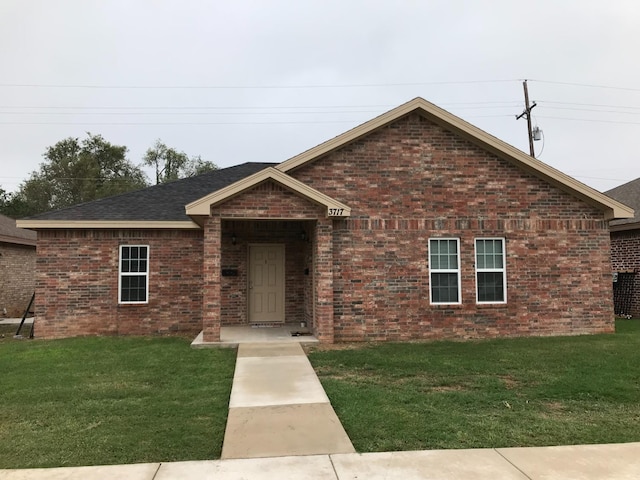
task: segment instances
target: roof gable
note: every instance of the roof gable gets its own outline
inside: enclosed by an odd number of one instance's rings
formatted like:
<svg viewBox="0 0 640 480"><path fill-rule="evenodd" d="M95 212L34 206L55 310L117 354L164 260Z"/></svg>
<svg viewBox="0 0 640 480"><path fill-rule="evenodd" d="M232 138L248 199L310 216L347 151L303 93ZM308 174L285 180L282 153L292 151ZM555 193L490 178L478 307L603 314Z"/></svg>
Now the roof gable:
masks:
<svg viewBox="0 0 640 480"><path fill-rule="evenodd" d="M186 206L186 214L192 217L209 216L211 207L222 203L266 181L273 181L315 203L325 206L327 210L327 216L340 217L350 216L351 209L346 205L316 190L272 167L269 167L248 177L199 199Z"/></svg>
<svg viewBox="0 0 640 480"><path fill-rule="evenodd" d="M37 233L32 231L16 227L16 220L0 214L0 242L21 245L36 246Z"/></svg>
<svg viewBox="0 0 640 480"><path fill-rule="evenodd" d="M636 215L632 218L611 221L612 230L619 230L635 228L640 228L640 178L636 179L614 188L605 192L605 194L618 201L634 209Z"/></svg>
<svg viewBox="0 0 640 480"><path fill-rule="evenodd" d="M589 187L465 121L421 98L416 98L340 135L277 165L264 163L247 163L207 173L202 175L98 200L18 221L18 227L38 229L43 228L200 228L193 220L208 214L211 206L224 201L264 181L272 180L309 200L326 207L328 216L350 216L350 207L304 184L287 174L406 116L415 113L468 140L483 149L602 211L605 219L633 219L633 209Z"/></svg>
<svg viewBox="0 0 640 480"><path fill-rule="evenodd" d="M45 213L19 221L20 227L33 228L201 228L185 214L185 205L213 191L218 190L274 164L270 163L246 163L240 165L212 171L204 174L146 188L73 206L63 209Z"/></svg>
<svg viewBox="0 0 640 480"><path fill-rule="evenodd" d="M572 195L577 197L604 212L606 219L621 218L631 218L634 213L632 209L561 172L450 113L423 99L418 97L344 133L296 156L274 167L283 172L289 172L353 142L412 113L417 112L436 124L456 133L482 148Z"/></svg>

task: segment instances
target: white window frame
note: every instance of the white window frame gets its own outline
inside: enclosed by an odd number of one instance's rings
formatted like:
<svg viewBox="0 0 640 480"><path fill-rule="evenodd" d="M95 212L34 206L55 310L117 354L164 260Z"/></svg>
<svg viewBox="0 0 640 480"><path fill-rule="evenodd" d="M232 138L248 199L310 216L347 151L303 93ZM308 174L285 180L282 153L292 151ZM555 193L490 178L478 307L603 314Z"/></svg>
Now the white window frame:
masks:
<svg viewBox="0 0 640 480"><path fill-rule="evenodd" d="M435 237L428 239L429 281L429 293L430 303L434 305L458 305L462 304L461 273L461 267L460 269L461 262L460 239L455 237ZM457 269L436 269L432 268L431 255L431 241L455 241L457 250ZM453 273L457 274L458 302L434 302L433 297L433 273Z"/></svg>
<svg viewBox="0 0 640 480"><path fill-rule="evenodd" d="M118 271L118 303L126 305L137 304L148 304L149 300L149 274L150 266L149 261L150 253L150 249L149 245L134 245L124 244L119 246ZM122 272L122 257L124 248L134 248L136 247L141 247L146 248L146 272ZM122 301L122 278L126 276L145 276L145 301Z"/></svg>
<svg viewBox="0 0 640 480"><path fill-rule="evenodd" d="M507 304L507 286L506 263L506 242L504 237L478 237L474 239L474 255L476 292L476 304ZM503 301L479 301L479 288L478 273L502 273L503 291ZM478 268L478 241L486 241L484 240L499 241L502 243L502 268Z"/></svg>

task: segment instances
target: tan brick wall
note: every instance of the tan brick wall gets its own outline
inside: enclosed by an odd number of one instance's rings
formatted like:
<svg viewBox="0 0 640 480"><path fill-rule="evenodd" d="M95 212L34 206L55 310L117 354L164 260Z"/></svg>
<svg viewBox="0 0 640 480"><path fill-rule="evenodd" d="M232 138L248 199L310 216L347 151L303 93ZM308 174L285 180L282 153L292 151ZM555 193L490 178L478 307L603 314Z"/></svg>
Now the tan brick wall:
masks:
<svg viewBox="0 0 640 480"><path fill-rule="evenodd" d="M46 230L39 232L37 270L37 299L35 335L39 338L54 338L80 335L155 334L182 333L195 334L202 329L202 231L126 230ZM149 304L137 305L118 305L118 271L119 245L150 245Z"/></svg>
<svg viewBox="0 0 640 480"><path fill-rule="evenodd" d="M35 290L35 274L36 252L35 247L0 242L0 317L21 317L24 313Z"/></svg>

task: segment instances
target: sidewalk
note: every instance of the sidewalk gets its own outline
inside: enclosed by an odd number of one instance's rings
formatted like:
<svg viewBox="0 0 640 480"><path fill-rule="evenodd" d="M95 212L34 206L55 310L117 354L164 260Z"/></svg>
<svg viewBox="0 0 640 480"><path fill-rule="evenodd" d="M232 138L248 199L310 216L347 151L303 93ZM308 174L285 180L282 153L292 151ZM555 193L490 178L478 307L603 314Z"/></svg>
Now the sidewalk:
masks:
<svg viewBox="0 0 640 480"><path fill-rule="evenodd" d="M0 470L0 480L110 480L116 478L131 480L176 480L199 479L226 480L278 480L282 479L311 480L380 480L384 479L417 480L633 480L640 478L640 443L625 444L521 448L429 451L302 456L126 465L22 470Z"/></svg>

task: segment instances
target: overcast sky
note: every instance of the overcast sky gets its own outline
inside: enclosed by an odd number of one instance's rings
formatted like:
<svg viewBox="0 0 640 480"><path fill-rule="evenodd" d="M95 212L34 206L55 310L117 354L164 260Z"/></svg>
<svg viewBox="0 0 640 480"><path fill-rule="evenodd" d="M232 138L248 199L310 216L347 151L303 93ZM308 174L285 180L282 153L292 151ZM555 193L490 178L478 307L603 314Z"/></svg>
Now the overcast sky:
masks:
<svg viewBox="0 0 640 480"><path fill-rule="evenodd" d="M526 121L514 118L524 109L522 79L528 79L530 99L537 102L531 118L544 134L544 140L535 143L537 158L602 192L640 176L635 142L640 136L640 1L540 0L533 2L506 0L395 0L199 1L121 0L0 0L0 187L13 192L40 164L46 148L65 138L99 134L112 143L129 147L129 158L135 165L158 138L172 147L224 167L251 161L281 162L419 95L528 153Z"/></svg>

